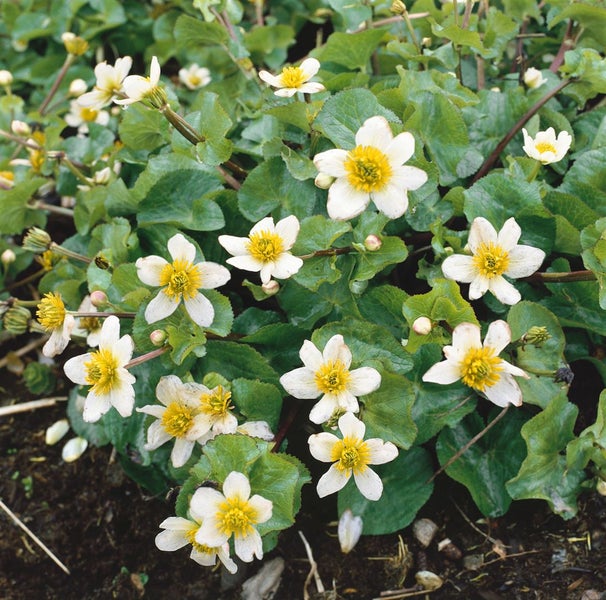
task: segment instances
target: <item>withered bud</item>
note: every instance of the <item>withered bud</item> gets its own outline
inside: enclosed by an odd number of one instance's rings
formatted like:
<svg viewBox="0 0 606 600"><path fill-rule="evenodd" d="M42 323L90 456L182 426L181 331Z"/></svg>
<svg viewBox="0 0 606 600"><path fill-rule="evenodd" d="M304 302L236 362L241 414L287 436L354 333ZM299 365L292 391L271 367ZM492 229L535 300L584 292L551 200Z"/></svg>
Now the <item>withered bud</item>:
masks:
<svg viewBox="0 0 606 600"><path fill-rule="evenodd" d="M36 253L42 253L49 249L52 243L52 240L49 234L45 231L37 227L31 227L28 231L23 239L22 246L25 250Z"/></svg>
<svg viewBox="0 0 606 600"><path fill-rule="evenodd" d="M406 13L407 12L406 5L400 0L394 0L390 8L391 12L397 15L402 15Z"/></svg>
<svg viewBox="0 0 606 600"><path fill-rule="evenodd" d="M542 346L545 342L552 337L544 326L532 326L522 337L523 344L527 344L532 345L538 348Z"/></svg>
<svg viewBox="0 0 606 600"><path fill-rule="evenodd" d="M31 318L31 313L27 308L18 305L14 305L6 311L3 318L4 328L9 332L18 335L20 335L28 331Z"/></svg>

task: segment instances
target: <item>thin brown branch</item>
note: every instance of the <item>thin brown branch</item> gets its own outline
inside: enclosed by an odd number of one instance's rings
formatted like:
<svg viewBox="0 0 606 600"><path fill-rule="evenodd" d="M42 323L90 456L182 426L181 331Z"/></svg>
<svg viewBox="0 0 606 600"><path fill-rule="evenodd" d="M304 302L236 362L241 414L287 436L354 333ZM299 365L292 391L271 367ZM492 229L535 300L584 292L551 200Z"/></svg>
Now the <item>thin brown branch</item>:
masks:
<svg viewBox="0 0 606 600"><path fill-rule="evenodd" d="M60 396L58 397L48 398L25 402L7 406L0 407L0 417L6 416L19 413L32 411L41 408L53 406L60 402L67 400L67 396Z"/></svg>

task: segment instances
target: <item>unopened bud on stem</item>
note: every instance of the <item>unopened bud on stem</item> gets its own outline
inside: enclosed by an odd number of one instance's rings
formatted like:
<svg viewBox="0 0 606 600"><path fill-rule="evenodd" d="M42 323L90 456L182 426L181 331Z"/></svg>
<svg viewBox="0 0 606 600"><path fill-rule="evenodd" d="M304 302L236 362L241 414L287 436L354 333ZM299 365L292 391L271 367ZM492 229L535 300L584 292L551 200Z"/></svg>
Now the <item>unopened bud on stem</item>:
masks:
<svg viewBox="0 0 606 600"><path fill-rule="evenodd" d="M101 290L96 290L90 293L90 300L92 305L97 308L102 308L106 306L108 301L108 297L107 297L106 293Z"/></svg>
<svg viewBox="0 0 606 600"><path fill-rule="evenodd" d="M364 246L367 250L372 252L376 251L380 249L382 245L382 241L378 236L374 234L370 234L365 238L364 242Z"/></svg>
<svg viewBox="0 0 606 600"><path fill-rule="evenodd" d="M159 347L163 346L167 339L167 335L166 331L157 329L151 332L150 335L150 340L154 346Z"/></svg>
<svg viewBox="0 0 606 600"><path fill-rule="evenodd" d="M412 327L413 331L419 335L423 336L427 335L432 331L433 327L433 323L429 318L425 316L421 316L416 319L413 323Z"/></svg>

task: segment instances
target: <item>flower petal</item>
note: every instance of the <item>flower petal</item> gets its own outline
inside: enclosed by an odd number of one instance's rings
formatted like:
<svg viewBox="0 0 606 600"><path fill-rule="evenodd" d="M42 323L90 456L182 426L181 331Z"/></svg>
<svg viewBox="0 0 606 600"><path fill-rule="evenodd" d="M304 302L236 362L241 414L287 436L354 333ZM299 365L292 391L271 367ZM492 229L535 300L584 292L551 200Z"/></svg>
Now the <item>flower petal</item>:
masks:
<svg viewBox="0 0 606 600"><path fill-rule="evenodd" d="M349 220L361 214L366 208L370 201L370 195L366 192L356 190L349 182L346 177L340 177L333 182L328 191L327 210L330 218L337 220Z"/></svg>
<svg viewBox="0 0 606 600"><path fill-rule="evenodd" d="M213 322L215 314L214 308L210 300L200 293L198 293L192 298L188 298L184 299L184 304L188 313L194 322L201 327L209 327Z"/></svg>
<svg viewBox="0 0 606 600"><path fill-rule="evenodd" d="M484 394L489 400L498 406L504 407L511 403L515 406L522 406L522 393L517 382L516 382L510 374L502 374L499 380L492 386L485 389Z"/></svg>
<svg viewBox="0 0 606 600"><path fill-rule="evenodd" d="M503 320L498 320L490 323L484 341L484 347L490 347L494 349L496 354L500 354L511 341L511 330L508 324Z"/></svg>
<svg viewBox="0 0 606 600"><path fill-rule="evenodd" d="M221 235L217 238L219 243L227 252L233 256L239 256L247 254L247 245L249 241L249 238L240 237L228 235Z"/></svg>
<svg viewBox="0 0 606 600"><path fill-rule="evenodd" d="M305 340L299 352L299 357L305 366L314 372L318 370L323 364L324 360L322 352L309 340Z"/></svg>
<svg viewBox="0 0 606 600"><path fill-rule="evenodd" d="M492 281L486 277L482 275L478 274L474 280L470 283L469 292L469 299L474 300L478 299L484 295L488 290Z"/></svg>
<svg viewBox="0 0 606 600"><path fill-rule="evenodd" d="M450 360L445 360L434 365L423 375L422 380L425 382L447 385L453 383L461 378L462 375L459 366L454 362Z"/></svg>
<svg viewBox="0 0 606 600"><path fill-rule="evenodd" d="M351 476L351 470L343 471L340 470L333 464L325 474L319 479L317 486L317 492L319 497L322 498L338 491L344 487Z"/></svg>
<svg viewBox="0 0 606 600"><path fill-rule="evenodd" d="M167 529L156 535L155 542L157 548L162 551L175 551L185 546L189 543L183 531L179 530ZM182 519L183 521L187 521L186 519ZM176 519L177 517L172 517ZM189 527L191 527L190 523Z"/></svg>
<svg viewBox="0 0 606 600"><path fill-rule="evenodd" d="M506 251L508 252L515 248L521 235L521 229L520 227L513 217L507 219L503 225L497 236L497 244Z"/></svg>
<svg viewBox="0 0 606 600"><path fill-rule="evenodd" d="M196 250L195 246L185 238L182 234L178 233L170 238L167 243L168 250L173 261L182 260L191 263L195 261Z"/></svg>
<svg viewBox="0 0 606 600"><path fill-rule="evenodd" d="M297 273L303 265L303 260L288 253L282 253L279 258L275 261L272 272L273 277L277 279L286 279Z"/></svg>
<svg viewBox="0 0 606 600"><path fill-rule="evenodd" d="M509 265L504 274L515 279L529 276L538 270L545 258L545 251L526 245L519 245L510 251L509 256Z"/></svg>
<svg viewBox="0 0 606 600"><path fill-rule="evenodd" d="M391 164L398 166L402 165L406 162L413 156L415 148L415 138L410 132L402 132L394 137L384 150Z"/></svg>
<svg viewBox="0 0 606 600"><path fill-rule="evenodd" d="M154 299L152 299L146 308L144 314L146 321L150 324L166 318L175 312L179 304L179 299L171 297L166 294L161 290Z"/></svg>
<svg viewBox="0 0 606 600"><path fill-rule="evenodd" d="M338 421L339 429L343 435L343 437L347 437L362 440L365 434L366 428L365 424L352 413L351 412L347 412L340 417Z"/></svg>
<svg viewBox="0 0 606 600"><path fill-rule="evenodd" d="M184 466L191 456L194 445L194 441L181 438L177 438L171 453L171 460L173 467L178 468Z"/></svg>
<svg viewBox="0 0 606 600"><path fill-rule="evenodd" d="M398 448L391 442L384 442L383 440L376 438L365 440L366 445L369 450L369 464L374 464L374 465L387 463L395 459L398 455Z"/></svg>
<svg viewBox="0 0 606 600"><path fill-rule="evenodd" d="M245 537L236 536L234 542L234 546L235 554L244 562L251 562L255 557L261 560L263 556L262 541L261 537L257 530L253 528Z"/></svg>
<svg viewBox="0 0 606 600"><path fill-rule="evenodd" d="M445 277L452 280L464 283L471 283L479 273L474 263L473 257L459 254L455 254L447 257L441 265L442 271Z"/></svg>
<svg viewBox="0 0 606 600"><path fill-rule="evenodd" d="M310 421L317 424L323 423L327 421L338 407L338 402L334 395L326 394L312 407L309 416Z"/></svg>
<svg viewBox="0 0 606 600"><path fill-rule="evenodd" d="M355 396L362 396L370 393L378 389L381 383L381 375L377 370L371 367L362 367L357 369L350 371L350 379L348 385L348 390Z"/></svg>
<svg viewBox="0 0 606 600"><path fill-rule="evenodd" d="M352 358L351 352L345 343L342 335L336 334L329 339L325 346L322 354L323 358L323 362L334 361L340 360L344 364L347 369L350 366Z"/></svg>
<svg viewBox="0 0 606 600"><path fill-rule="evenodd" d="M348 156L348 151L341 149L332 149L316 154L314 157L313 161L318 171L332 177L342 177L346 176L347 172L344 166Z"/></svg>
<svg viewBox="0 0 606 600"><path fill-rule="evenodd" d="M367 468L363 471L354 473L354 480L361 494L369 500L376 501L380 499L383 489L383 484L380 477L370 468Z"/></svg>
<svg viewBox="0 0 606 600"><path fill-rule="evenodd" d="M274 87L282 87L282 81L280 77L273 75L267 71L261 69L258 73L260 79L265 82Z"/></svg>
<svg viewBox="0 0 606 600"><path fill-rule="evenodd" d="M201 275L202 281L201 289L214 289L227 283L231 277L229 270L223 266L213 262L204 262L196 265Z"/></svg>
<svg viewBox="0 0 606 600"><path fill-rule="evenodd" d="M393 140L393 135L387 119L381 116L376 116L368 118L358 130L355 136L355 140L356 146L372 146L384 152L388 149Z"/></svg>
<svg viewBox="0 0 606 600"><path fill-rule="evenodd" d="M279 221L275 226L275 233L281 237L284 245L285 250L290 250L296 241L300 228L299 220L293 215L291 215Z"/></svg>
<svg viewBox="0 0 606 600"><path fill-rule="evenodd" d="M140 258L136 261L137 274L139 278L144 284L152 286L160 286L161 282L160 275L163 269L169 263L163 258L152 254L151 256Z"/></svg>
<svg viewBox="0 0 606 600"><path fill-rule="evenodd" d="M85 385L88 383L86 377L87 370L85 366L86 363L90 362L91 358L91 353L85 353L87 354L76 356L68 360L67 360L64 366L64 371L67 377L73 382L79 385Z"/></svg>
<svg viewBox="0 0 606 600"><path fill-rule="evenodd" d="M284 374L280 378L280 382L284 389L292 396L299 399L313 399L318 397L321 393L316 384L314 372L306 367L300 367Z"/></svg>
<svg viewBox="0 0 606 600"><path fill-rule="evenodd" d="M372 192L372 199L378 210L390 219L395 219L401 217L407 210L409 203L406 189L390 183L380 191Z"/></svg>
<svg viewBox="0 0 606 600"><path fill-rule="evenodd" d="M305 77L305 81L309 79L316 75L320 68L320 63L317 59L313 58L307 58L301 63L299 67Z"/></svg>
<svg viewBox="0 0 606 600"><path fill-rule="evenodd" d="M521 300L521 294L511 283L507 281L501 276L498 276L491 279L489 285L489 289L495 296L502 304L513 305Z"/></svg>
<svg viewBox="0 0 606 600"><path fill-rule="evenodd" d="M468 243L473 254L476 254L481 244L497 244L497 233L495 229L489 221L482 217L478 217L473 220L470 229Z"/></svg>

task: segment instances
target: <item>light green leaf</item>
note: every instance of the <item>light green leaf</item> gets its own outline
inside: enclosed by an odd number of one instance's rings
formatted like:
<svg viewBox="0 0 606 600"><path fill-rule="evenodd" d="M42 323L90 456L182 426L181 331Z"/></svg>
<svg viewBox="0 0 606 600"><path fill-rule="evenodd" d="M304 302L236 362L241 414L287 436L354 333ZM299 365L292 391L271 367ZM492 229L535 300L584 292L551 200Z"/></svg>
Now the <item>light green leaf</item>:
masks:
<svg viewBox="0 0 606 600"><path fill-rule="evenodd" d="M35 192L45 183L46 179L37 177L23 182L16 185L10 190L2 190L2 218L0 221L0 234L20 234L25 229L33 226L44 227L46 223L46 217L43 211L33 210L28 207L28 204Z"/></svg>
<svg viewBox="0 0 606 600"><path fill-rule="evenodd" d="M353 34L349 33L335 32L331 34L326 43L320 50L316 52L316 58L323 63L333 62L349 69L365 69L372 54L377 48L380 42L385 34L385 30L379 29L370 29Z"/></svg>
<svg viewBox="0 0 606 600"><path fill-rule="evenodd" d="M185 15L181 15L176 21L174 33L178 48L187 50L200 47L225 44L228 39L228 34L225 28L220 25L216 22L203 22L198 19Z"/></svg>
<svg viewBox="0 0 606 600"><path fill-rule="evenodd" d="M240 412L245 416L247 421L266 421L272 430L276 433L282 406L282 394L276 386L258 381L241 378L237 378L231 382L232 394L232 400Z"/></svg>

